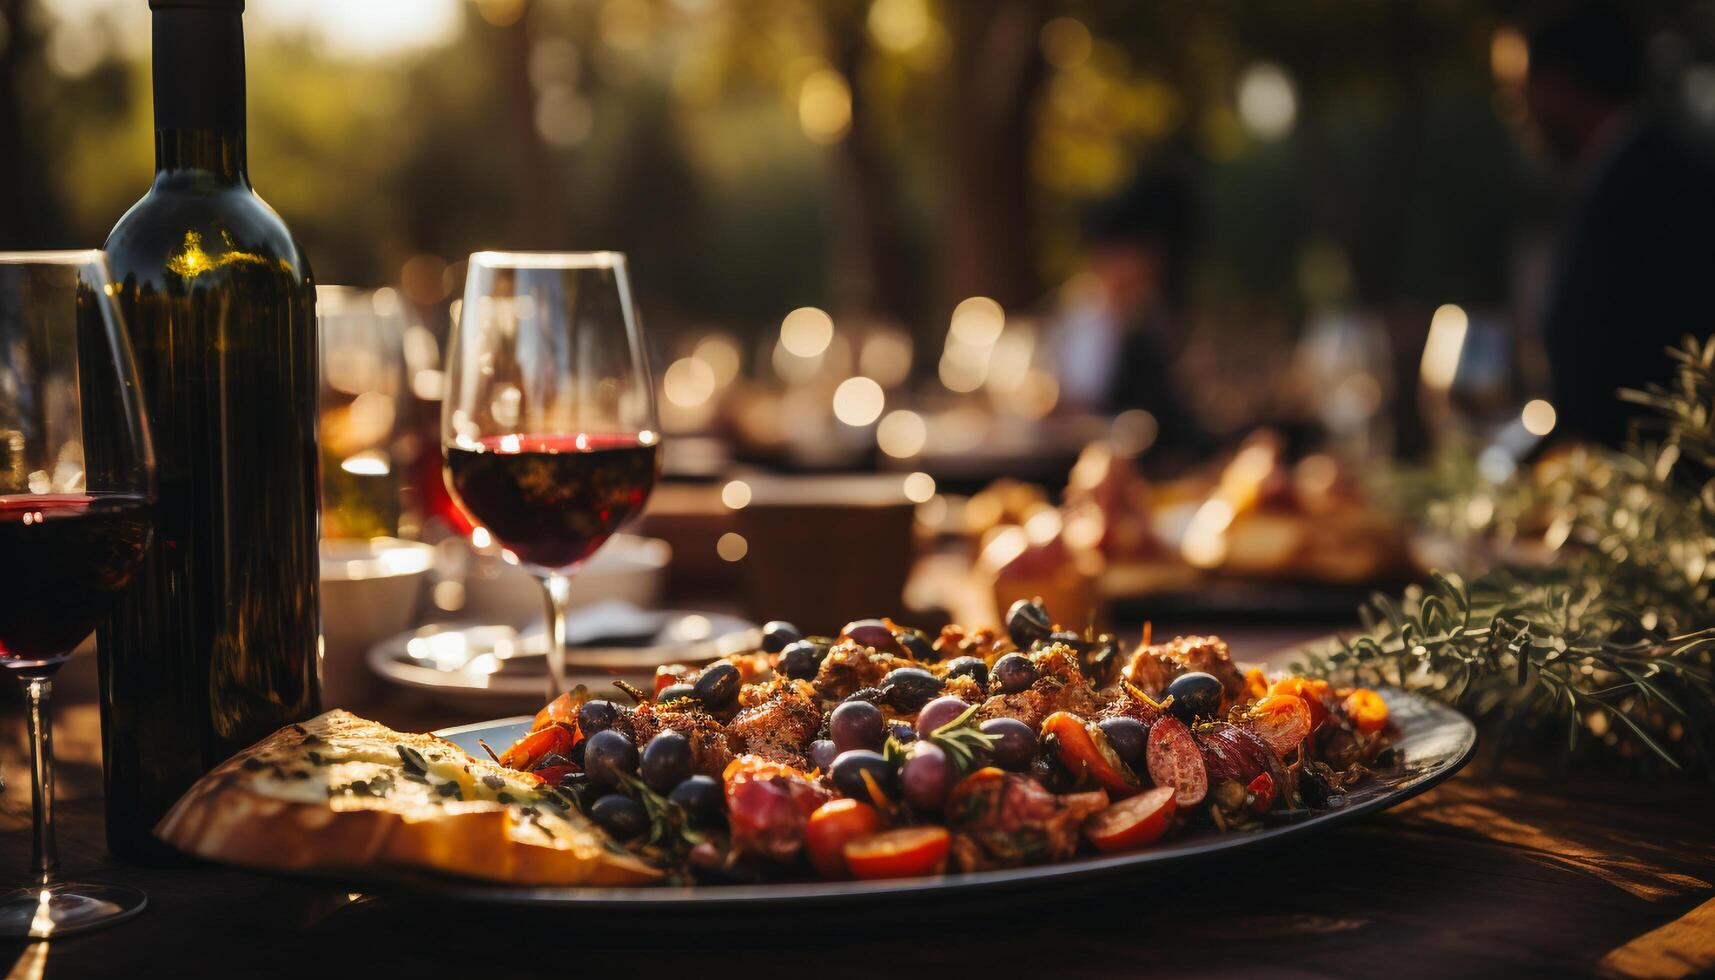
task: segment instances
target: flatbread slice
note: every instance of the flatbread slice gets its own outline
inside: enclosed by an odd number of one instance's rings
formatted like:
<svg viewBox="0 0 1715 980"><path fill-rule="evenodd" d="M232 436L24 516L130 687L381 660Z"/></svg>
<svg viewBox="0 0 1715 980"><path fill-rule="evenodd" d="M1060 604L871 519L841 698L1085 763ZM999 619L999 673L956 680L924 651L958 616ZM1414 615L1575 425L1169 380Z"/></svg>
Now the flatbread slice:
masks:
<svg viewBox="0 0 1715 980"><path fill-rule="evenodd" d="M226 863L276 870L358 870L391 867L428 870L490 881L533 886L576 885L605 886L648 884L662 874L612 841L559 794L545 787L537 777L472 757L451 743L431 735L401 733L339 709L297 725L289 725L224 763L201 779L156 826L156 836L189 854Z"/></svg>

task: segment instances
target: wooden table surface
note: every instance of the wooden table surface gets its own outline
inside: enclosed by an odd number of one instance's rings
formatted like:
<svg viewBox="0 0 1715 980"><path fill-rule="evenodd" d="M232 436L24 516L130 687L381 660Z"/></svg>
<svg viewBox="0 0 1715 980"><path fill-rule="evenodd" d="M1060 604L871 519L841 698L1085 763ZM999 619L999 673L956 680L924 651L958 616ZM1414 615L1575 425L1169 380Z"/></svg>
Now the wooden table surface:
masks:
<svg viewBox="0 0 1715 980"><path fill-rule="evenodd" d="M493 976L498 969L605 978L640 969L799 976L966 975L1180 975L1407 977L1587 973L1675 976L1715 973L1715 787L1690 779L1650 781L1611 771L1552 778L1515 764L1500 772L1477 764L1441 787L1389 812L1273 851L1072 890L923 903L705 917L559 914L435 907L418 898L356 896L324 885L215 868L164 870L124 866L109 860L102 845L96 709L87 699L87 665L73 661L55 726L61 764L60 842L68 876L139 885L151 898L145 914L107 930L45 943L7 945L0 954L15 976L81 976L131 972L183 976L345 975L360 967L408 976ZM11 711L1 760L8 783L0 811L0 876L15 883L27 878L29 806L19 718ZM1258 656L1298 636L1262 631L1235 645L1241 658ZM422 708L374 706L385 721L429 727L463 720L414 718Z"/></svg>

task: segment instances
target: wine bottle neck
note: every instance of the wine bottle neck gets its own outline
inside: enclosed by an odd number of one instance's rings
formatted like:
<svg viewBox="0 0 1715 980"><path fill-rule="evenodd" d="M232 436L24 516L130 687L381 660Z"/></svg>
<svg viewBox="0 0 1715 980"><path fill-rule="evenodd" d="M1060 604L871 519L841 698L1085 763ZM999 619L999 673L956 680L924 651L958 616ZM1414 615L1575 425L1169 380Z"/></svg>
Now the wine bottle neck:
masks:
<svg viewBox="0 0 1715 980"><path fill-rule="evenodd" d="M153 12L153 76L157 174L186 170L205 171L223 179L246 180L245 66L242 21L239 10L210 7L160 5Z"/></svg>

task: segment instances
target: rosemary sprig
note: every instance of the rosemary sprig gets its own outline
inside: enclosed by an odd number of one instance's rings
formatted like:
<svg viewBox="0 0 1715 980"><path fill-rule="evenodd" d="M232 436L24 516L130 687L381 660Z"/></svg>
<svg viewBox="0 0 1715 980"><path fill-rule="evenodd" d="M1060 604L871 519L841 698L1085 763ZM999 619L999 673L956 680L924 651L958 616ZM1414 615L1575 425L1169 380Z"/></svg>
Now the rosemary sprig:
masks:
<svg viewBox="0 0 1715 980"><path fill-rule="evenodd" d="M1527 523L1549 528L1557 560L1546 567L1507 560L1469 579L1439 572L1398 599L1377 595L1359 611L1363 632L1308 651L1298 669L1347 683L1385 683L1427 693L1497 725L1503 743L1525 728L1559 733L1567 760L1606 746L1634 756L1653 756L1676 768L1695 763L1715 778L1715 773L1715 549L1715 340L1687 340L1670 352L1677 365L1673 383L1622 396L1657 413L1638 421L1623 453L1583 449L1561 461L1561 471L1553 481L1516 480L1505 486L1476 485L1452 499L1451 513L1487 512L1493 522L1467 531L1505 532Z"/></svg>
<svg viewBox="0 0 1715 980"><path fill-rule="evenodd" d="M650 833L646 840L647 845L661 848L676 859L683 859L691 848L707 839L707 835L691 826L688 816L682 807L652 789L638 777L620 772L619 779L636 797L643 806L650 820Z"/></svg>
<svg viewBox="0 0 1715 980"><path fill-rule="evenodd" d="M979 705L971 705L962 713L925 736L923 740L934 743L945 751L950 761L963 773L974 769L980 753L992 747L996 737L983 732L973 720ZM907 746L890 734L883 747L883 756L891 763L898 766L907 755Z"/></svg>

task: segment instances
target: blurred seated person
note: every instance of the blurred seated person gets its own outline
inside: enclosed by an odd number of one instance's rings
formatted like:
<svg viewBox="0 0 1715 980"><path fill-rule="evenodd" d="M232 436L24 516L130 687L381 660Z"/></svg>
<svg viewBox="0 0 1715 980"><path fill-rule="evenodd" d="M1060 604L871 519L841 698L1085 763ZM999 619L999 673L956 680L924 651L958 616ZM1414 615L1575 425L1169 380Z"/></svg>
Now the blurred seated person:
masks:
<svg viewBox="0 0 1715 980"><path fill-rule="evenodd" d="M1668 380L1672 368L1663 350L1687 334L1705 337L1715 328L1715 286L1709 245L1715 236L1715 173L1692 147L1638 106L1645 71L1641 44L1622 6L1587 2L1565 9L1541 22L1528 38L1529 66L1523 91L1529 114L1547 149L1574 182L1574 198L1557 235L1542 328L1560 434L1615 445L1622 442L1635 409L1616 400L1615 391Z"/></svg>
<svg viewBox="0 0 1715 980"><path fill-rule="evenodd" d="M1173 378L1182 340L1181 320L1187 295L1195 203L1190 183L1178 175L1156 173L1140 176L1123 192L1088 209L1082 221L1086 268L1068 287L1051 342L1058 367L1061 403L1112 414L1135 408L1149 411L1159 423L1158 446L1177 449L1196 441L1197 425Z"/></svg>

